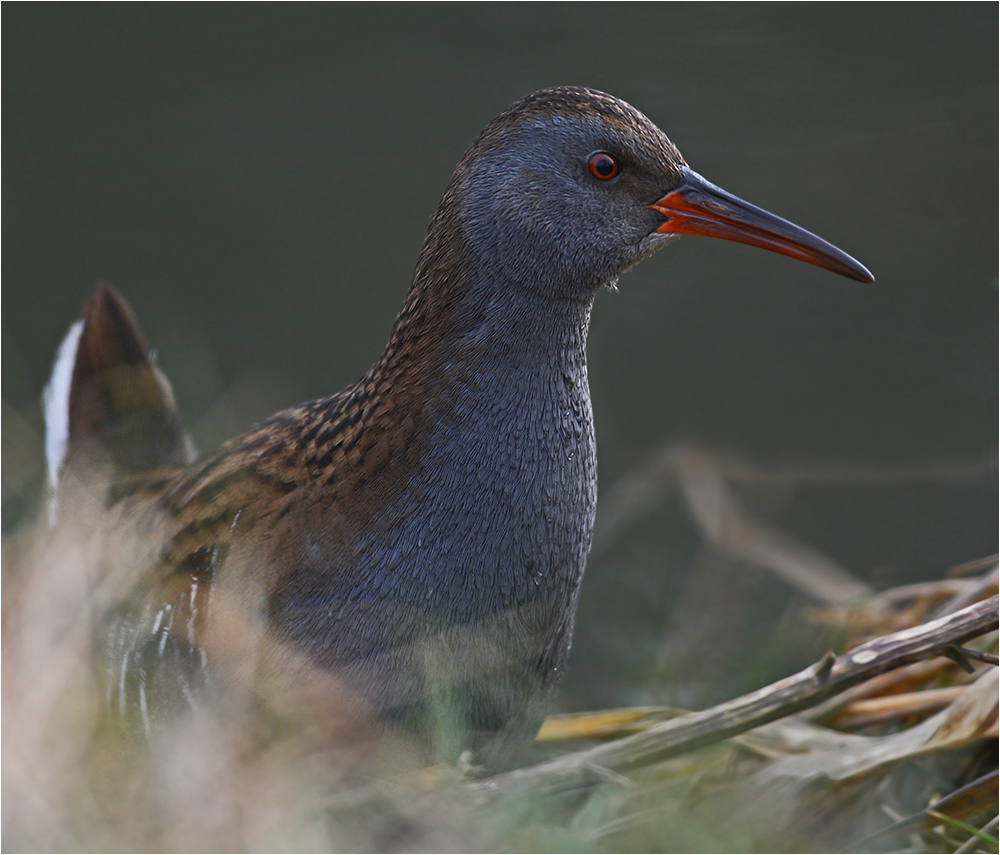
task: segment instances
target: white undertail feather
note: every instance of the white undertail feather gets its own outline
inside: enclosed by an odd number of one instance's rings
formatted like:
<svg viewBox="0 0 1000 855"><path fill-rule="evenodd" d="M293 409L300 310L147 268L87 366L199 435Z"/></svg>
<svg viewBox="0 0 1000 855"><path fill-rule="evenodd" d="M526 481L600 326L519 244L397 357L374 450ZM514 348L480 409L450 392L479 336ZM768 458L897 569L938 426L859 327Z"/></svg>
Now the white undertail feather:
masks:
<svg viewBox="0 0 1000 855"><path fill-rule="evenodd" d="M66 457L69 437L70 397L73 373L79 341L84 325L83 320L78 320L70 328L59 348L51 378L43 393L43 410L45 425L45 449L49 486L54 494L58 486L60 472ZM54 496L50 509L50 518L54 522L56 509Z"/></svg>

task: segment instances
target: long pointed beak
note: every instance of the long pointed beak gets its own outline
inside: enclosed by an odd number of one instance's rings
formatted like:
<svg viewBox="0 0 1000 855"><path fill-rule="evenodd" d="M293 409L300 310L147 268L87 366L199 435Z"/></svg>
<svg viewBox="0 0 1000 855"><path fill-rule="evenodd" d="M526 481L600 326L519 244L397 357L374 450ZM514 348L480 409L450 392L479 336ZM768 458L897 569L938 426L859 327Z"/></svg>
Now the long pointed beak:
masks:
<svg viewBox="0 0 1000 855"><path fill-rule="evenodd" d="M871 273L855 259L813 234L741 199L712 184L690 169L684 169L685 179L681 185L650 206L668 219L656 231L668 233L709 236L738 242L770 250L823 268L861 282L871 283L875 281Z"/></svg>

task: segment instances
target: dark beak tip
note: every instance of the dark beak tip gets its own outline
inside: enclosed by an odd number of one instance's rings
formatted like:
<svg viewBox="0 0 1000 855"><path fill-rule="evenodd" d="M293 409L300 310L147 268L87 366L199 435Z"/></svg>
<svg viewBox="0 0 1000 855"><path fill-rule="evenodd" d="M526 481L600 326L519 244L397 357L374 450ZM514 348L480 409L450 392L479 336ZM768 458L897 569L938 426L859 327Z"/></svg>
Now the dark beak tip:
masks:
<svg viewBox="0 0 1000 855"><path fill-rule="evenodd" d="M863 284L870 285L875 284L876 280L872 273L866 267L856 262L845 269L832 271L852 280Z"/></svg>

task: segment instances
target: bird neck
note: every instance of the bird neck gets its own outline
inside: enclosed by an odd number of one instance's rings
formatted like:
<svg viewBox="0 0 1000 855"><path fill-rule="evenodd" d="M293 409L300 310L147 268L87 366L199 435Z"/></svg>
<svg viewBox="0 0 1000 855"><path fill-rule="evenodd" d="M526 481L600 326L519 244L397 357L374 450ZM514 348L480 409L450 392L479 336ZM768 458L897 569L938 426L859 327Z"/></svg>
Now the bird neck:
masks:
<svg viewBox="0 0 1000 855"><path fill-rule="evenodd" d="M494 254L477 252L463 229L449 188L430 226L404 306L398 315L385 350L368 376L386 394L470 371L483 382L490 376L499 381L510 372L521 381L559 366L585 368L585 353L593 296L561 283L547 282L545 270L537 270L538 278L511 277L509 265L496 263ZM479 391L487 397L500 390L487 388Z"/></svg>

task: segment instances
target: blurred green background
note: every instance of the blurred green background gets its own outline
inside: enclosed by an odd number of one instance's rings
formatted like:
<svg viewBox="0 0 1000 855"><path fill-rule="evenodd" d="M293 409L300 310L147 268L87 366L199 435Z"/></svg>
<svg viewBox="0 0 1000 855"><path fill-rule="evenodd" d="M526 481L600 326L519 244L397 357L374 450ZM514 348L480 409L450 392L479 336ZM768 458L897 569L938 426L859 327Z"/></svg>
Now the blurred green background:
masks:
<svg viewBox="0 0 1000 855"><path fill-rule="evenodd" d="M641 266L596 302L589 352L603 491L668 442L689 442L765 470L800 474L777 484L743 484L740 494L755 513L878 585L939 576L947 566L996 550L998 129L996 4L632 5L3 5L3 529L10 532L39 502L43 475L37 402L58 343L98 280L109 281L131 300L203 451L282 406L331 393L360 376L376 357L402 302L427 223L454 165L478 131L513 99L556 83L589 85L628 99L668 133L696 171L730 191L816 232L867 264L878 280L872 288L745 246L688 237ZM590 563L564 706L601 706L661 699L700 704L780 674L823 648L794 617L802 601L769 575L708 553L676 496L645 516ZM687 641L699 620L721 644L709 650L698 642L694 667L663 653L682 611ZM697 601L691 587L720 593Z"/></svg>

